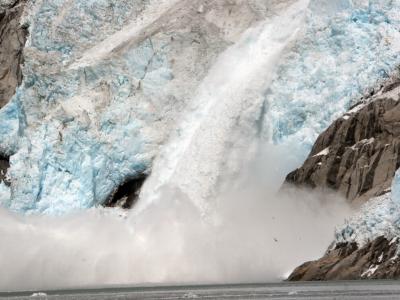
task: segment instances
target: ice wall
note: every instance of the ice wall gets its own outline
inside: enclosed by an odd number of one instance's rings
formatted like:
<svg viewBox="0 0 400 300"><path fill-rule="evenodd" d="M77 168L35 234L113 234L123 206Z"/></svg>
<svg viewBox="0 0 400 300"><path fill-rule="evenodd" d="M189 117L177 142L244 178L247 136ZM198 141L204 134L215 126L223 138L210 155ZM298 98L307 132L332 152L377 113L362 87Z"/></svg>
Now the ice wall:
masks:
<svg viewBox="0 0 400 300"><path fill-rule="evenodd" d="M318 134L349 108L352 103L365 93L366 89L376 86L380 80L386 79L389 75L400 62L400 16L397 12L400 8L400 1L311 1L309 15L304 37L298 41L291 51L286 54L273 82L265 94L265 100L264 135L276 143L285 145L300 155L307 155Z"/></svg>
<svg viewBox="0 0 400 300"><path fill-rule="evenodd" d="M217 54L227 47L235 38L228 28L219 28L216 21L226 9L226 0L206 5L200 11L199 4L188 1L112 1L43 0L30 2L24 21L30 25L30 35L25 51L24 82L11 103L0 112L0 152L11 156L11 167L9 173L11 183L11 199L2 202L4 206L19 212L42 212L53 214L90 207L103 202L112 191L126 179L148 171L161 143L165 140L185 103ZM236 36L263 16L267 11L255 11L248 5L239 3L231 8L232 15L222 15L229 27L234 20ZM98 46L112 43L109 51L88 62ZM255 4L262 1L250 1Z"/></svg>

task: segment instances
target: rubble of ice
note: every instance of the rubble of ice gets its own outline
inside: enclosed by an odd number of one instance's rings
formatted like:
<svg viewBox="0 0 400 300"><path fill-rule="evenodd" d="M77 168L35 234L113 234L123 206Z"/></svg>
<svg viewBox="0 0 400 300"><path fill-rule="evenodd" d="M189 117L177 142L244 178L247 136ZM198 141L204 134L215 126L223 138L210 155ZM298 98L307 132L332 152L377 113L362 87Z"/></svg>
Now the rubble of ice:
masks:
<svg viewBox="0 0 400 300"><path fill-rule="evenodd" d="M11 102L0 111L0 153L11 156L9 173L11 190L2 185L0 199L3 206L17 212L57 214L90 207L104 202L108 195L127 178L150 172L153 161L170 135L177 136L180 123L193 101L201 99L195 96L213 65L224 51L239 41L247 29L258 26L275 15L269 11L274 1L237 1L229 16L220 1L208 2L199 10L199 4L184 0L174 1L138 0L133 1L31 0L23 20L28 24L30 33L25 51L24 80ZM273 73L272 82L245 96L259 99L253 111L239 122L240 126L253 127L260 136L275 143L290 146L294 156L302 158L306 155L317 135L350 105L351 101L389 74L400 61L399 44L400 16L396 13L400 8L400 0L377 1L355 0L319 1L311 0L306 15L306 21L297 28L296 40L286 46ZM249 35L245 42L256 47L267 47L262 43L257 43L260 37ZM232 70L240 72L228 64L223 64L219 74L227 74ZM259 76L272 75L265 72L258 72ZM194 107L202 108L202 103L195 103ZM280 10L286 9L278 0ZM221 116L225 113L221 106ZM233 134L228 130L225 135Z"/></svg>

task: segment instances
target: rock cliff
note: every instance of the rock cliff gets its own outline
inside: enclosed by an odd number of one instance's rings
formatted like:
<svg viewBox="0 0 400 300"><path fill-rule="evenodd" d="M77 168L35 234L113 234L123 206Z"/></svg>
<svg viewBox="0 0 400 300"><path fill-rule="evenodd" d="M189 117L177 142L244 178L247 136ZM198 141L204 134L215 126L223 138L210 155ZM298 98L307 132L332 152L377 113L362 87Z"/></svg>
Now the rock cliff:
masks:
<svg viewBox="0 0 400 300"><path fill-rule="evenodd" d="M27 33L27 29L23 26L20 25L20 20L25 4L25 0L15 0L11 1L6 1L2 4L0 4L0 108L4 106L10 99L14 95L16 87L21 83L22 79L21 65L23 61L23 49L25 44Z"/></svg>
<svg viewBox="0 0 400 300"><path fill-rule="evenodd" d="M370 96L355 105L342 117L338 119L326 130L319 136L304 164L287 176L286 182L301 186L305 186L322 189L327 188L339 191L350 201L365 201L372 197L380 195L390 188L395 172L400 165L400 106L398 101L400 93L400 79L393 79L376 93L372 91Z"/></svg>
<svg viewBox="0 0 400 300"><path fill-rule="evenodd" d="M400 79L396 76L377 90L373 91L359 103L354 106L342 117L337 120L325 131L318 138L308 158L302 166L288 175L286 181L295 185L321 189L332 189L340 192L350 201L357 204L389 192L396 171L400 165L400 101ZM391 279L400 277L400 261L397 254L398 240L395 238L390 241L383 235L362 245L353 242L335 243L320 260L305 263L294 270L287 280L338 280L361 279Z"/></svg>
<svg viewBox="0 0 400 300"><path fill-rule="evenodd" d="M386 238L382 236L374 240L359 248L356 243L349 243L337 244L334 249L327 252L326 255L317 261L307 262L297 268L290 276L288 280L292 281L323 280L346 280L369 279L395 279L400 278L400 259L397 254L397 249L399 245L398 239L394 239L390 241Z"/></svg>
<svg viewBox="0 0 400 300"><path fill-rule="evenodd" d="M0 5L0 108L2 108L11 98L14 94L17 87L22 81L22 76L21 65L23 62L23 49L25 44L27 33L27 29L20 24L20 20L25 4L25 0L5 0ZM0 156L0 182L5 180L7 171L9 167L9 158L4 156ZM9 183L6 179L6 183L9 184Z"/></svg>

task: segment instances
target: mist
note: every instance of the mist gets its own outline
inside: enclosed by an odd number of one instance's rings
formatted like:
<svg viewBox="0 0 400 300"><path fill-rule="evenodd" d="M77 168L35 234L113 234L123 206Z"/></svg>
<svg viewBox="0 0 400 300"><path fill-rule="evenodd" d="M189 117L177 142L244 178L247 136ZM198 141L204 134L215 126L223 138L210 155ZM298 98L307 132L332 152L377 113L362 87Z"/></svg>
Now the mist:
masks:
<svg viewBox="0 0 400 300"><path fill-rule="evenodd" d="M44 289L131 284L167 284L268 282L284 279L293 268L305 261L317 258L322 255L332 240L335 226L341 223L350 211L345 201L333 194L328 196L309 191L291 190L277 193L286 171L298 162L290 157L289 151L272 145L264 145L264 154L256 156L241 172L240 178L232 188L220 196L212 212L206 215L176 189L165 192L162 200L153 203L140 213L112 209L96 208L62 217L16 215L4 209L0 209L0 240L0 290Z"/></svg>

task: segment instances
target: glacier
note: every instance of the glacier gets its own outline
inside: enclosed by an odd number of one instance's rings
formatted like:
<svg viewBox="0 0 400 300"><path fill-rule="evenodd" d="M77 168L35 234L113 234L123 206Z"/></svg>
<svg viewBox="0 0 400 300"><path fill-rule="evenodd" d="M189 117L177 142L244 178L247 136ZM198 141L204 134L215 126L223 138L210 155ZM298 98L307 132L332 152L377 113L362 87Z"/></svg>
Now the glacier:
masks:
<svg viewBox="0 0 400 300"><path fill-rule="evenodd" d="M268 49L266 44L257 44L263 31L254 29L286 9L280 1L251 1L249 6L243 4L230 16L224 15L224 8L215 2L212 8L188 1L123 1L35 0L30 2L22 21L29 26L30 34L25 48L24 79L12 100L0 112L0 153L10 157L9 177L12 187L1 186L1 205L13 211L24 213L61 214L100 205L125 180L153 172L153 160L163 154L163 144L180 137L182 122L189 114L195 127L204 104L201 100L208 101L207 97L195 97L201 87L207 84L207 74L222 55L232 47L261 47L258 51ZM267 68L256 73L263 84L251 92L243 86L248 95L247 104L236 109L245 111L239 121L225 130L223 140L247 137L239 147L245 148L253 137L290 149L292 155L300 159L304 158L318 134L343 112L370 87L389 76L400 61L399 53L400 1L374 1L358 0L318 1L291 1L305 5L304 22L297 24L296 37L283 47L281 55L277 57L272 72ZM242 159L237 153L220 153L225 148L217 148L216 157L230 156L226 163L217 162L214 170L205 170L205 176L210 179L205 189L213 191L219 183L218 174L230 168L241 170L234 161ZM185 177L184 185L189 189L200 182L197 178ZM198 190L202 200L193 200L204 204L212 194ZM191 156L178 157L182 166L192 163ZM156 167L151 177L160 178L163 171ZM237 85L258 84L255 76L253 82L230 82ZM234 67L224 64L220 76ZM265 9L266 4L278 7L272 13ZM224 115L230 109L221 104L220 114ZM215 83L208 86L216 89L222 88ZM233 122L237 114L226 117ZM210 121L208 130L217 125ZM152 189L147 183L143 192ZM239 23L232 21L240 14ZM249 28L253 28L254 35L249 35ZM207 136L202 136L202 141L207 141Z"/></svg>
<svg viewBox="0 0 400 300"><path fill-rule="evenodd" d="M77 69L73 62L80 61L82 53L91 49L106 36L118 35L130 28L130 19L140 19L161 8L158 1L124 1L115 6L113 1L31 1L24 20L30 27L30 34L25 50L24 81L13 100L0 112L2 136L0 150L7 155L12 155L9 175L11 182L11 200L4 202L13 211L56 214L89 207L103 202L112 191L127 178L149 170L150 164L159 146L169 133L171 125L190 96L192 88L203 77L210 60L227 46L237 33L228 31L220 33L212 26L204 28L202 18L207 17L208 23L214 24L220 15L197 15L198 6L187 1L179 1L180 5L174 7L175 11L171 12L168 5L159 17L154 35L141 38L111 60L107 60ZM193 19L187 10L198 18L199 30L184 29ZM247 18L243 22L243 27L250 26L253 18L260 18L249 11ZM223 13L223 7L216 6L212 13ZM174 24L176 16L182 19L179 24ZM160 32L160 26L169 27L165 32ZM148 29L145 25L140 34L145 34ZM206 36L202 31L212 31ZM240 24L234 29L240 32Z"/></svg>

